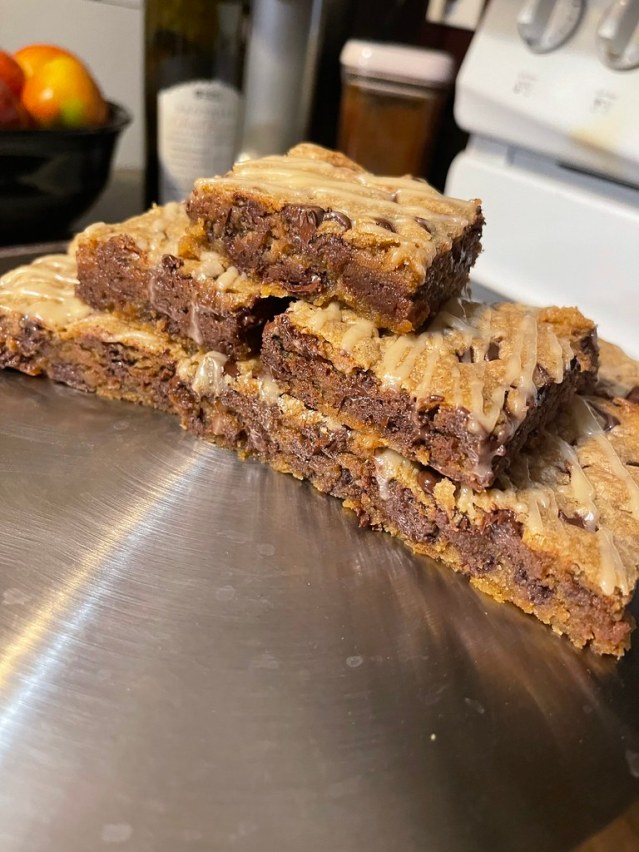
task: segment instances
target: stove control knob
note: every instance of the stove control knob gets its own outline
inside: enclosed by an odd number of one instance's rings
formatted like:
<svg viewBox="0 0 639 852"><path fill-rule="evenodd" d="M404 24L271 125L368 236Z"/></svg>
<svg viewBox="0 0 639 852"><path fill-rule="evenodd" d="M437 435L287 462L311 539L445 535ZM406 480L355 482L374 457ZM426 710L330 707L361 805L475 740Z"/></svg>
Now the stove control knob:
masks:
<svg viewBox="0 0 639 852"><path fill-rule="evenodd" d="M627 70L639 67L639 0L618 0L612 3L603 16L597 31L597 46L600 55L605 64L616 70Z"/></svg>
<svg viewBox="0 0 639 852"><path fill-rule="evenodd" d="M537 53L546 53L555 50L567 41L577 28L581 20L585 7L585 0L527 0L518 14L517 23L519 34L531 50Z"/></svg>

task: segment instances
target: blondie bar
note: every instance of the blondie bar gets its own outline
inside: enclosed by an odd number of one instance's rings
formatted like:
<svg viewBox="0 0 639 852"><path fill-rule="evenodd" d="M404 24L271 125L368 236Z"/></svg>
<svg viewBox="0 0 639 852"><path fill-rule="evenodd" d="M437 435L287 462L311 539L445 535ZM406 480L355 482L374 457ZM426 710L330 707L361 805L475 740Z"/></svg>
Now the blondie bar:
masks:
<svg viewBox="0 0 639 852"><path fill-rule="evenodd" d="M226 257L208 249L182 256L180 245L189 222L182 204L170 203L116 225L94 224L76 237L71 250L76 252L78 271L77 293L82 300L96 309L114 311L123 318L159 323L162 330L181 339L187 345L219 350L240 359L258 350L264 322L286 307L285 292L275 285L257 284L238 271Z"/></svg>
<svg viewBox="0 0 639 852"><path fill-rule="evenodd" d="M310 144L300 144L284 156L276 156L239 163L224 177L198 180L186 207L195 225L192 231L195 244L201 243L227 253L238 268L283 287L290 293L322 305L336 297L379 326L402 333L417 329L448 298L459 293L467 282L468 272L479 252L483 220L480 202L446 198L419 178L383 178L370 174L344 156Z"/></svg>
<svg viewBox="0 0 639 852"><path fill-rule="evenodd" d="M444 474L477 489L488 487L509 463L530 434L551 420L561 402L593 379L598 364L595 325L573 308L535 309L512 303L489 305L456 299L449 301L426 330L419 335L380 334L372 323L334 302L324 309L298 301L265 328L262 358L278 382L290 394L355 429L373 431L389 446L408 458L427 464Z"/></svg>

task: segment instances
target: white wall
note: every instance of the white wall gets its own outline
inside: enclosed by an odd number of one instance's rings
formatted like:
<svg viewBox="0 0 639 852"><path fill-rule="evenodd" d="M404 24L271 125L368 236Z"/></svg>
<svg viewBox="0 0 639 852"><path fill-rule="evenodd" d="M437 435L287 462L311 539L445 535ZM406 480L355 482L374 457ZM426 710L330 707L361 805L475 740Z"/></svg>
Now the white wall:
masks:
<svg viewBox="0 0 639 852"><path fill-rule="evenodd" d="M88 64L108 99L123 104L132 114L133 122L124 133L119 144L116 166L129 168L142 166L143 160L143 23L142 0L0 0L0 49L11 52L29 43L48 42L70 49Z"/></svg>

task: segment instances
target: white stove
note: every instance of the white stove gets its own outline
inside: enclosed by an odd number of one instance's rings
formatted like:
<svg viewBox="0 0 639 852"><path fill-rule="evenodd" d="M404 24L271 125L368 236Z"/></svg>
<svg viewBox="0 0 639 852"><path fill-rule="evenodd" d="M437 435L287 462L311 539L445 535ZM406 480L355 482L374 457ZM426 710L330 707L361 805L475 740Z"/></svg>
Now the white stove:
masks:
<svg viewBox="0 0 639 852"><path fill-rule="evenodd" d="M639 69L639 0L492 0L458 75L455 109L458 124L472 134L468 148L457 157L449 172L446 190L451 195L483 198L486 221L484 251L474 269L473 280L509 297L532 303L575 304L599 323L601 335L618 343L639 358Z"/></svg>

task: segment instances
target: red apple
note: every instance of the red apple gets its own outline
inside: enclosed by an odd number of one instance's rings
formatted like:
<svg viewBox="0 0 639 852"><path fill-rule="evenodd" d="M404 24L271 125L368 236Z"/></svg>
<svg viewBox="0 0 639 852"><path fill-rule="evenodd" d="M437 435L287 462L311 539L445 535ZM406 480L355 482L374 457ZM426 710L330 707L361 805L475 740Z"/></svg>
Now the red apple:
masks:
<svg viewBox="0 0 639 852"><path fill-rule="evenodd" d="M4 51L0 50L0 80L6 84L16 97L20 97L21 92L25 81L25 74L19 63L9 54Z"/></svg>
<svg viewBox="0 0 639 852"><path fill-rule="evenodd" d="M21 129L28 128L31 122L28 114L24 107L8 86L0 79L0 129Z"/></svg>

